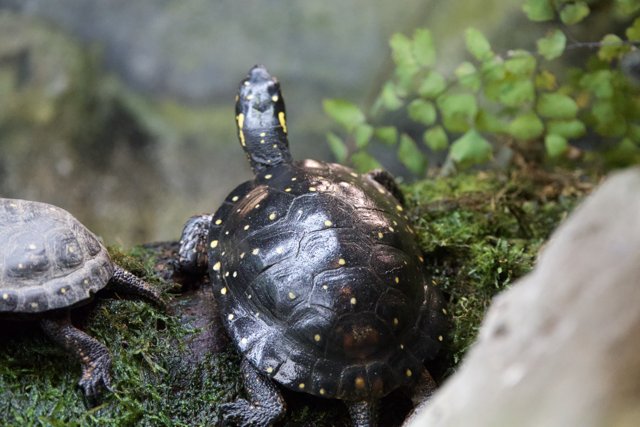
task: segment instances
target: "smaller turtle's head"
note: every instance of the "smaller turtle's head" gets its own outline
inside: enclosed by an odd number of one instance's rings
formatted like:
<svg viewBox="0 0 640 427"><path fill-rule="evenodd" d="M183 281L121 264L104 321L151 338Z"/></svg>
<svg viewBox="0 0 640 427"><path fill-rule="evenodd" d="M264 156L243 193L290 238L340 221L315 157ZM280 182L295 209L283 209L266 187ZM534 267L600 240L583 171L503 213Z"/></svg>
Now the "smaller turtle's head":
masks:
<svg viewBox="0 0 640 427"><path fill-rule="evenodd" d="M253 169L257 172L269 166L291 161L287 138L287 131L284 102L277 79L271 76L264 66L256 65L249 72L246 78L241 82L236 99L236 121L240 143L247 153Z"/></svg>

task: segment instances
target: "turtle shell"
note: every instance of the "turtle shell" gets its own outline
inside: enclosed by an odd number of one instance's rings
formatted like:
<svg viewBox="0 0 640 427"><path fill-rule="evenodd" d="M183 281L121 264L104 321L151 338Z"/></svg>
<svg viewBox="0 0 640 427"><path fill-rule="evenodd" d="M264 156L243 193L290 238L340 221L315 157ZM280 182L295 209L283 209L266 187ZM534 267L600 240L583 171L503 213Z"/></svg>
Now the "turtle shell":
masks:
<svg viewBox="0 0 640 427"><path fill-rule="evenodd" d="M113 275L113 266L106 249L91 232L66 211L58 207L44 203L13 199L0 199L0 241L4 243L0 247L0 313L37 313L71 306L91 298L92 294L104 287Z"/></svg>
<svg viewBox="0 0 640 427"><path fill-rule="evenodd" d="M342 165L307 160L272 167L235 189L212 218L209 242L210 275L227 330L242 354L261 372L289 388L321 396L349 400L368 400L383 396L397 387L410 384L419 376L425 359L433 357L439 348L444 322L441 296L425 279L422 255L402 207L387 189L366 175L360 175Z"/></svg>

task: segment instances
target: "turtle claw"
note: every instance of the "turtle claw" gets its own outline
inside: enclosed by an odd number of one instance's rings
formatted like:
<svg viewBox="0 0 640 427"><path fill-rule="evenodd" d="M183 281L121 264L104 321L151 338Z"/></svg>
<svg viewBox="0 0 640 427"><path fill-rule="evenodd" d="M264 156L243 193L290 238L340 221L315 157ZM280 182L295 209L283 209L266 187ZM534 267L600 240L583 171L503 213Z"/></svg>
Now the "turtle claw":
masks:
<svg viewBox="0 0 640 427"><path fill-rule="evenodd" d="M265 427L273 425L280 417L280 413L276 413L268 408L258 405L253 404L244 399L239 399L234 402L221 405L220 411L222 419L222 426L240 426Z"/></svg>
<svg viewBox="0 0 640 427"><path fill-rule="evenodd" d="M110 392L113 392L110 373L111 365L111 359L108 354L107 355L103 355L94 360L90 361L89 363L83 364L82 375L78 385L82 390L85 397L90 406L94 406L105 389Z"/></svg>

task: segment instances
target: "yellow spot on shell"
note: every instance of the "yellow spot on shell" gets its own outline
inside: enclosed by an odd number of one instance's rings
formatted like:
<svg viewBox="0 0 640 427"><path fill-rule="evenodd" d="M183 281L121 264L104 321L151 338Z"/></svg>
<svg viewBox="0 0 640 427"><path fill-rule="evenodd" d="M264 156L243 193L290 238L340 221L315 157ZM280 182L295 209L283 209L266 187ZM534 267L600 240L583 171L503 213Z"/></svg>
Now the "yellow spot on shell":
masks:
<svg viewBox="0 0 640 427"><path fill-rule="evenodd" d="M234 314L229 314L227 318L229 319L227 320L231 320L230 321L234 319Z"/></svg>
<svg viewBox="0 0 640 427"><path fill-rule="evenodd" d="M399 284L400 282L400 278L396 276L395 279L394 278L396 284Z"/></svg>
<svg viewBox="0 0 640 427"><path fill-rule="evenodd" d="M317 342L320 342L321 340L321 336L319 334L315 334L314 336L314 340Z"/></svg>
<svg viewBox="0 0 640 427"><path fill-rule="evenodd" d="M245 256L245 252L244 252L240 254L240 259L243 259Z"/></svg>
<svg viewBox="0 0 640 427"><path fill-rule="evenodd" d="M243 337L241 340L241 344L246 345L248 341L246 337Z"/></svg>
<svg viewBox="0 0 640 427"><path fill-rule="evenodd" d="M315 192L317 191L316 187L312 187L314 186L310 187L309 186L309 191L311 192Z"/></svg>
<svg viewBox="0 0 640 427"><path fill-rule="evenodd" d="M30 304L33 309L37 309L38 308L38 304L37 302L33 302Z"/></svg>
<svg viewBox="0 0 640 427"><path fill-rule="evenodd" d="M329 220L325 220L324 223L325 226L329 227L333 225L333 223Z"/></svg>
<svg viewBox="0 0 640 427"><path fill-rule="evenodd" d="M354 177L358 177L358 174L354 172L350 172L350 175Z"/></svg>
<svg viewBox="0 0 640 427"><path fill-rule="evenodd" d="M393 320L393 324L394 326L398 326L399 322L399 319L398 318L394 318Z"/></svg>
<svg viewBox="0 0 640 427"><path fill-rule="evenodd" d="M384 235L382 232L378 232L378 238L381 239L385 236Z"/></svg>
<svg viewBox="0 0 640 427"><path fill-rule="evenodd" d="M338 264L342 266L346 264L346 263L345 259L341 258L338 260Z"/></svg>
<svg viewBox="0 0 640 427"><path fill-rule="evenodd" d="M288 295L289 299L294 300L296 297L295 293L291 292L289 292Z"/></svg>
<svg viewBox="0 0 640 427"><path fill-rule="evenodd" d="M361 390L364 389L365 385L365 381L364 378L360 377L356 377L355 382L355 386L356 388Z"/></svg>
<svg viewBox="0 0 640 427"><path fill-rule="evenodd" d="M281 112L278 113L278 117L279 121L284 133L287 133L287 127L286 122L285 113L281 111Z"/></svg>
<svg viewBox="0 0 640 427"><path fill-rule="evenodd" d="M282 247L278 247L277 249L276 247L276 253L281 254L285 251L284 250Z"/></svg>
<svg viewBox="0 0 640 427"><path fill-rule="evenodd" d="M395 231L393 227L388 227L389 231L394 232Z"/></svg>
<svg viewBox="0 0 640 427"><path fill-rule="evenodd" d="M9 299L9 295L6 293L5 292L2 296L3 301L4 300L8 300Z"/></svg>
<svg viewBox="0 0 640 427"><path fill-rule="evenodd" d="M438 336L438 341L441 341L442 343L443 339L443 336L439 335L441 336Z"/></svg>
<svg viewBox="0 0 640 427"><path fill-rule="evenodd" d="M276 95L273 95L271 99L273 102L277 102L279 99L280 98Z"/></svg>
<svg viewBox="0 0 640 427"><path fill-rule="evenodd" d="M32 250L36 249L36 245L35 244L31 244L27 247Z"/></svg>
<svg viewBox="0 0 640 427"><path fill-rule="evenodd" d="M424 258L422 256L418 256L418 258L420 262L424 262Z"/></svg>
<svg viewBox="0 0 640 427"><path fill-rule="evenodd" d="M254 207L254 209L258 209L260 206L260 204L256 204Z"/></svg>
<svg viewBox="0 0 640 427"><path fill-rule="evenodd" d="M234 202L235 202L240 199L239 198L238 196L233 196L231 200Z"/></svg>
<svg viewBox="0 0 640 427"><path fill-rule="evenodd" d="M413 373L412 373L411 369L407 369L405 372L405 374L407 377L411 377Z"/></svg>
<svg viewBox="0 0 640 427"><path fill-rule="evenodd" d="M275 220L277 216L275 212L274 212L269 215L269 219L273 221L274 220Z"/></svg>
<svg viewBox="0 0 640 427"><path fill-rule="evenodd" d="M305 388L305 384L304 383L300 383L298 386L298 388L302 390L303 389Z"/></svg>
<svg viewBox="0 0 640 427"><path fill-rule="evenodd" d="M404 344L400 344L400 349L404 349Z"/></svg>
<svg viewBox="0 0 640 427"><path fill-rule="evenodd" d="M323 388L322 387L319 391L320 395L324 395L326 394L326 390Z"/></svg>
<svg viewBox="0 0 640 427"><path fill-rule="evenodd" d="M222 220L221 219L217 219L215 222L216 225L218 225L222 224Z"/></svg>
<svg viewBox="0 0 640 427"><path fill-rule="evenodd" d="M245 225L243 229L246 231L247 230L250 228L250 225L246 224L248 225Z"/></svg>
<svg viewBox="0 0 640 427"><path fill-rule="evenodd" d="M291 181L296 181L297 179L297 177L293 177L292 176Z"/></svg>
<svg viewBox="0 0 640 427"><path fill-rule="evenodd" d="M215 271L219 271L221 268L221 264L219 260L218 262L216 262L213 266L213 270Z"/></svg>
<svg viewBox="0 0 640 427"><path fill-rule="evenodd" d="M63 294L65 294L67 290L67 289L63 287L63 288L60 289L60 293Z"/></svg>
<svg viewBox="0 0 640 427"><path fill-rule="evenodd" d="M399 212L402 212L404 210L402 206L401 205L397 205L396 208Z"/></svg>
<svg viewBox="0 0 640 427"><path fill-rule="evenodd" d="M216 248L218 245L218 240L213 240L212 242L211 240L210 247L212 248Z"/></svg>
<svg viewBox="0 0 640 427"><path fill-rule="evenodd" d="M271 373L273 372L273 368L271 367L267 367L266 370L266 372L270 374Z"/></svg>
<svg viewBox="0 0 640 427"><path fill-rule="evenodd" d="M258 135L261 137L265 137L266 135L266 133L264 132L262 132Z"/></svg>
<svg viewBox="0 0 640 427"><path fill-rule="evenodd" d="M356 298L354 297L353 296L350 300L350 303L353 305L355 305L357 302Z"/></svg>
<svg viewBox="0 0 640 427"><path fill-rule="evenodd" d="M443 308L442 311L443 314L447 315L448 314L447 310Z"/></svg>
<svg viewBox="0 0 640 427"><path fill-rule="evenodd" d="M292 189L290 187L286 187L284 191L286 192L290 192Z"/></svg>
<svg viewBox="0 0 640 427"><path fill-rule="evenodd" d="M267 179L267 180L272 178L272 174L267 174L263 177L266 179Z"/></svg>
<svg viewBox="0 0 640 427"><path fill-rule="evenodd" d="M257 248L256 248L252 250L252 254L255 255L257 255L259 253L259 249Z"/></svg>

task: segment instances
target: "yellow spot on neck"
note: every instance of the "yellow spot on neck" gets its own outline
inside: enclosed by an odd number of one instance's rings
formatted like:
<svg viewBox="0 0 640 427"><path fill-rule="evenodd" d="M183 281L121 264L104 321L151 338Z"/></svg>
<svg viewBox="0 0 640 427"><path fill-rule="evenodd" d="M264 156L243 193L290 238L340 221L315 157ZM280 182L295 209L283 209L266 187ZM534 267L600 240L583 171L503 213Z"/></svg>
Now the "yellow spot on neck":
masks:
<svg viewBox="0 0 640 427"><path fill-rule="evenodd" d="M273 102L277 102L279 99L280 98L276 95L273 95L271 99L272 99Z"/></svg>
<svg viewBox="0 0 640 427"><path fill-rule="evenodd" d="M239 136L241 144L244 148L245 144L245 137L243 131L244 121L245 117L243 113L241 113L236 116L237 124L239 132Z"/></svg>
<svg viewBox="0 0 640 427"><path fill-rule="evenodd" d="M266 136L266 132L262 132L258 135L261 137L265 137Z"/></svg>
<svg viewBox="0 0 640 427"><path fill-rule="evenodd" d="M287 128L285 116L285 113L281 111L281 112L278 113L278 117L279 121L284 133L286 134L287 132Z"/></svg>

